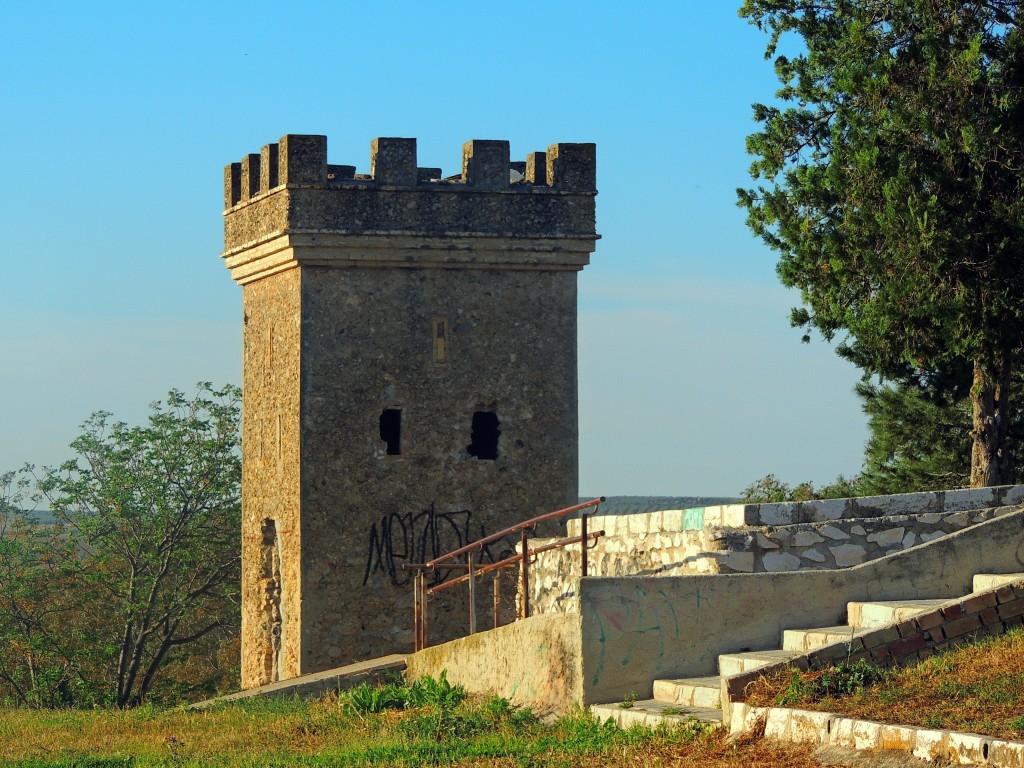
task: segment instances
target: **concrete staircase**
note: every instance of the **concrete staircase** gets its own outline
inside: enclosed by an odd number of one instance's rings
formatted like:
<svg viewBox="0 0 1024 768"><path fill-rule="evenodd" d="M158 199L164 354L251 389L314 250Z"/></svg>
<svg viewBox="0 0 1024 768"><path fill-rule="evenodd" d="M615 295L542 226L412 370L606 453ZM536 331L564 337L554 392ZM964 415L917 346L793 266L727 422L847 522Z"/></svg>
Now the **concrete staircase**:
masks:
<svg viewBox="0 0 1024 768"><path fill-rule="evenodd" d="M887 601L859 601L847 603L847 625L802 629L787 629L782 633L780 649L754 650L723 654L718 657L719 676L692 678L654 680L652 699L591 705L591 712L601 720L611 719L621 727L640 725L652 727L662 724L670 725L694 719L715 723L722 723L722 706L726 688L725 679L793 661L813 650L842 643L852 648L856 639L888 628L898 637L896 626L916 617L931 613L955 600L957 595L949 598ZM1024 573L1009 574L978 574L973 578L973 596L994 592L1005 585L1024 581ZM850 655L854 659L868 655L862 652Z"/></svg>

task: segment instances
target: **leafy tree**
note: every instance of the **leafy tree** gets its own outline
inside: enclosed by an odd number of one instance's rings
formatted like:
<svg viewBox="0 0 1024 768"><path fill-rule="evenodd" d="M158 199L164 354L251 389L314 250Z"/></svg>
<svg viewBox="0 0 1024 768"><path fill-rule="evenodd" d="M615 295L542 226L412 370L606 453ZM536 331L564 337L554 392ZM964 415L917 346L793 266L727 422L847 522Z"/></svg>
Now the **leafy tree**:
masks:
<svg viewBox="0 0 1024 768"><path fill-rule="evenodd" d="M159 680L161 670L213 638L233 636L238 622L240 503L239 390L230 386L217 390L203 383L194 399L172 389L165 403L153 403L147 426L129 426L100 411L84 422L82 434L71 444L78 456L57 468L36 473L28 466L21 479L31 482L36 501L47 505L56 522L43 527L7 503L7 518L15 527L0 536L0 634L44 651L50 673L57 681L54 693L37 688L33 697L16 692L20 680L32 678L31 664L20 663L20 677L2 672L8 659L0 648L0 678L22 703L109 703L126 707L143 702ZM6 599L10 593L26 595L24 599Z"/></svg>
<svg viewBox="0 0 1024 768"><path fill-rule="evenodd" d="M744 503L765 503L795 501L810 501L819 499L844 498L860 495L860 477L849 478L840 475L831 483L816 489L812 483L808 481L792 486L779 479L773 474L768 474L742 490L740 500Z"/></svg>
<svg viewBox="0 0 1024 768"><path fill-rule="evenodd" d="M908 366L922 370L951 370L966 362L971 369L971 486L997 485L1012 475L1009 435L1012 373L1018 368L1024 344L1024 196L1021 189L1024 148L1024 46L1020 25L1021 1L1004 0L745 0L739 14L770 35L766 56L777 56L781 39L797 36L803 52L775 58L781 106L754 105L761 130L747 138L756 188L738 191L752 230L780 254L778 269L782 283L801 290L804 307L793 310L793 325L820 331L829 341L841 333L838 351L872 374L897 378Z"/></svg>
<svg viewBox="0 0 1024 768"><path fill-rule="evenodd" d="M73 661L74 654L69 652L73 642L75 605L70 595L62 566L63 556L75 556L60 539L54 539L24 510L28 483L14 473L0 474L0 686L16 703L27 706L51 706L70 703L73 689L80 689L85 681Z"/></svg>

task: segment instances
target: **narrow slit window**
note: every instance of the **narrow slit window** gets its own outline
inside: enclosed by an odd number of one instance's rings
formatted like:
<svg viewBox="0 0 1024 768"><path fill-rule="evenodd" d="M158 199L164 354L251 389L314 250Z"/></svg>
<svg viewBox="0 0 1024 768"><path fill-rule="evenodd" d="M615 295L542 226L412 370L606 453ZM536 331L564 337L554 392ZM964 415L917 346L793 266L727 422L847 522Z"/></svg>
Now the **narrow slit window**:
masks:
<svg viewBox="0 0 1024 768"><path fill-rule="evenodd" d="M433 323L433 356L434 362L441 363L446 362L448 358L449 346L449 326L447 320L443 318L434 318Z"/></svg>
<svg viewBox="0 0 1024 768"><path fill-rule="evenodd" d="M471 444L466 448L470 455L481 460L496 460L498 456L498 443L501 432L499 428L500 423L496 414L491 411L477 411L473 414L471 430Z"/></svg>
<svg viewBox="0 0 1024 768"><path fill-rule="evenodd" d="M385 442L387 455L401 455L401 409L385 409L380 416L379 425L379 433L381 441Z"/></svg>

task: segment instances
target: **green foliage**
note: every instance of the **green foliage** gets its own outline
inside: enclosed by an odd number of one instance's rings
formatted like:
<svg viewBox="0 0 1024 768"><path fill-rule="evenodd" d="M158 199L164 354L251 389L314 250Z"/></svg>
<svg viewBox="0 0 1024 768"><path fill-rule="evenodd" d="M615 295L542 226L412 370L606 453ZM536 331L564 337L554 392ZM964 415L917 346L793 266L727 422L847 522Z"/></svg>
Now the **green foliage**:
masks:
<svg viewBox="0 0 1024 768"><path fill-rule="evenodd" d="M342 693L339 700L342 709L347 712L361 715L378 713L391 709L433 708L439 710L452 710L459 706L467 697L466 689L462 685L453 684L448 680L446 670L443 670L437 679L425 675L407 685L400 681L393 682L383 685L371 685L363 683Z"/></svg>
<svg viewBox="0 0 1024 768"><path fill-rule="evenodd" d="M883 494L945 489L966 486L969 481L972 445L971 433L970 374L962 369L944 375L912 376L895 383L880 386L863 381L856 389L869 420L870 437L865 449L865 462L859 484L865 494ZM1024 415L1021 411L1021 383L1016 375L1011 383L1013 393L1009 414L1007 455L1019 444L1024 432ZM1017 483L1024 479L1023 468L1017 461L1009 461L1003 480L1008 483Z"/></svg>
<svg viewBox="0 0 1024 768"><path fill-rule="evenodd" d="M781 706L790 706L828 698L845 696L886 680L888 672L862 659L855 662L842 663L825 670L815 677L809 678L801 675L799 671L794 670L788 686L776 696L776 703Z"/></svg>
<svg viewBox="0 0 1024 768"><path fill-rule="evenodd" d="M4 475L0 511L0 641L0 695L25 706L138 705L160 686L162 673L175 663L185 668L198 647L208 659L237 629L240 508L239 391L234 386L215 390L203 383L192 400L172 389L165 404L153 403L148 425L131 427L102 412L89 417L72 446L78 456L57 468L37 472L30 466L17 475ZM54 519L53 525L39 525L23 507L30 501L46 506ZM203 691L205 680L177 679L174 692ZM208 681L217 670L202 669Z"/></svg>
<svg viewBox="0 0 1024 768"><path fill-rule="evenodd" d="M404 709L406 705L406 689L396 684L391 684L384 686L373 686L363 683L347 691L342 700L343 708L346 712L358 714L375 714L391 709Z"/></svg>
<svg viewBox="0 0 1024 768"><path fill-rule="evenodd" d="M442 670L437 679L424 675L409 685L406 697L407 707L417 707L432 706L447 709L454 708L464 701L467 695L466 689L460 685L450 683L447 678L446 670Z"/></svg>
<svg viewBox="0 0 1024 768"><path fill-rule="evenodd" d="M871 374L899 378L909 367L927 371L970 369L972 408L972 485L999 483L1008 471L1009 378L1019 365L1024 335L1024 198L1020 193L1024 151L1024 46L1020 1L935 3L912 0L745 0L739 14L770 35L766 56L773 57L780 84L777 104L753 106L761 130L747 138L756 187L737 191L752 231L779 253L778 273L783 284L800 290L804 306L793 311L792 324L839 341L837 351ZM799 39L795 55L778 53L794 36Z"/></svg>
<svg viewBox="0 0 1024 768"><path fill-rule="evenodd" d="M870 436L865 448L865 465L860 480L866 494L884 494L946 489L965 486L969 479L971 448L970 423L970 405L965 398L941 391L932 391L912 383L882 386L862 382L856 389L868 418Z"/></svg>
<svg viewBox="0 0 1024 768"><path fill-rule="evenodd" d="M740 495L742 503L766 503L796 501L809 501L821 499L854 497L861 494L860 477L847 478L841 475L831 483L816 489L810 481L791 486L780 480L774 474L769 474L744 488Z"/></svg>

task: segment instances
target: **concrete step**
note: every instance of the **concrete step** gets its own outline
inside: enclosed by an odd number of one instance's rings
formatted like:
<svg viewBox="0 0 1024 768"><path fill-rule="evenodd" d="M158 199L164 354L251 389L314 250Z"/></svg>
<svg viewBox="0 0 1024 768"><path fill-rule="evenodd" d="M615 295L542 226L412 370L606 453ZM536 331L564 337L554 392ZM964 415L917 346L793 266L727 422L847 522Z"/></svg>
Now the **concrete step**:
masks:
<svg viewBox="0 0 1024 768"><path fill-rule="evenodd" d="M721 677L710 677L655 680L653 686L653 696L655 700L678 706L714 709L721 707Z"/></svg>
<svg viewBox="0 0 1024 768"><path fill-rule="evenodd" d="M188 709L204 709L215 704L251 698L276 696L307 698L323 695L328 692L347 689L363 683L370 685L380 685L401 676L406 667L407 654L395 654L362 661L341 667L292 678L195 703L188 705Z"/></svg>
<svg viewBox="0 0 1024 768"><path fill-rule="evenodd" d="M952 598L941 598L937 599L929 599L885 601L848 602L847 611L848 624L862 628L874 628L883 627L906 619L918 614L926 612L947 602Z"/></svg>
<svg viewBox="0 0 1024 768"><path fill-rule="evenodd" d="M801 651L777 650L756 651L726 654L720 655L718 660L720 676L726 677L749 671L773 664L787 661L799 655Z"/></svg>
<svg viewBox="0 0 1024 768"><path fill-rule="evenodd" d="M717 709L690 707L682 707L665 702L649 699L635 701L628 707L624 707L619 703L597 704L591 705L590 709L593 715L603 722L610 719L621 728L627 728L636 725L652 728L662 725L670 726L683 724L693 719L722 725L722 711Z"/></svg>
<svg viewBox="0 0 1024 768"><path fill-rule="evenodd" d="M801 652L813 650L837 642L848 641L852 640L852 634L859 628L846 625L839 626L805 629L783 630L783 650Z"/></svg>
<svg viewBox="0 0 1024 768"><path fill-rule="evenodd" d="M1014 573L1012 574L976 574L973 578L973 592L987 591L1009 583L1024 581L1024 573Z"/></svg>

